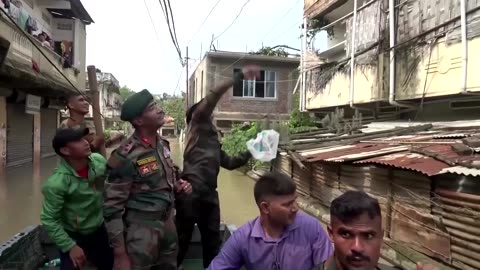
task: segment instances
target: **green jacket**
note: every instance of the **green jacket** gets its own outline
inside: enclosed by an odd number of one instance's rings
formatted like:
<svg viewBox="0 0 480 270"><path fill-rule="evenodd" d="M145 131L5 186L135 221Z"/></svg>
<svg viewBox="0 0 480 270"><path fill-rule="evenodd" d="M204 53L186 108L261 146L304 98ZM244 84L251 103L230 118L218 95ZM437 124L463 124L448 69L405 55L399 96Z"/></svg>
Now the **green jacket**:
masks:
<svg viewBox="0 0 480 270"><path fill-rule="evenodd" d="M106 170L106 159L101 155L93 152L89 157L89 173L88 180L81 178L71 166L66 161L62 159L59 166L55 170L53 174L45 183L42 190L44 197L43 207L40 218L43 225L50 237L63 252L68 252L76 243L65 231L76 232L87 235L97 230L103 224L103 213L102 208L103 200L102 193Z"/></svg>

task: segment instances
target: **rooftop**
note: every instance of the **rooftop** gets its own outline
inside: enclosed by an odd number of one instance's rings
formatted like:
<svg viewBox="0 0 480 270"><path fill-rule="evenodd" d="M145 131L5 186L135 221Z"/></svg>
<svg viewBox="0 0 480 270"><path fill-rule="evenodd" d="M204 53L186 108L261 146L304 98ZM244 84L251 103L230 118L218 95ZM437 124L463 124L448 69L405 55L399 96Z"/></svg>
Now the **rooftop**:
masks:
<svg viewBox="0 0 480 270"><path fill-rule="evenodd" d="M480 126L480 122L476 127L472 121L468 121L468 125L457 122L441 122L432 124L418 123L403 123L403 127L397 123L395 127L386 123L375 123L359 130L353 135L335 135L326 132L309 135L305 133L297 136L288 144L280 147L293 151L301 162L318 162L364 164L380 165L414 171L430 176L447 173L463 175L480 176Z"/></svg>
<svg viewBox="0 0 480 270"><path fill-rule="evenodd" d="M286 63L299 64L300 62L300 58L298 57L286 57L274 56L258 55L240 52L218 51L214 51L216 52L211 51L206 53L206 57L207 57L230 59L234 58L241 59L258 61L262 61L279 62Z"/></svg>

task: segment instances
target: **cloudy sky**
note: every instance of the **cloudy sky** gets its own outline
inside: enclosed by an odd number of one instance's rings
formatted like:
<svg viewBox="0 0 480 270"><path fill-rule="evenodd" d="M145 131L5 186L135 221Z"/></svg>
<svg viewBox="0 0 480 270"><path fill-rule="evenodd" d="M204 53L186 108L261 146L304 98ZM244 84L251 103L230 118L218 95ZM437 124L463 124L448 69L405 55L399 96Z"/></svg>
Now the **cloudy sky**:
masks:
<svg viewBox="0 0 480 270"><path fill-rule="evenodd" d="M96 23L87 26L87 65L93 65L105 72L110 72L119 80L121 85L125 85L136 91L146 88L157 94L163 93L178 94L185 89L185 73L170 37L166 23L158 0L139 0L135 1L117 0L81 0ZM220 0L218 4L204 25L199 28L209 12L218 0L171 0L178 41L184 58L186 45L189 46L190 72L192 72L211 43L212 35L217 36L224 32L214 43L218 50L239 51L244 52L258 49L262 46L288 45L300 49L300 39L303 8L303 0L249 0L237 20L228 28L240 11L246 0ZM151 21L147 11L147 6L151 16Z"/></svg>

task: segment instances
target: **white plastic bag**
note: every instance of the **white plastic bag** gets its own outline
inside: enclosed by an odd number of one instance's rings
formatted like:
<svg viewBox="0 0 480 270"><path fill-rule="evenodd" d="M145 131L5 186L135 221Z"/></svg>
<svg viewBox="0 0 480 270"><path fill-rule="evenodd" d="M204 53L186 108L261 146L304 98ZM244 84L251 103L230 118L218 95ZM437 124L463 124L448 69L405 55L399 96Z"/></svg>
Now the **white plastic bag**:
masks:
<svg viewBox="0 0 480 270"><path fill-rule="evenodd" d="M279 133L274 130L265 130L259 133L258 132L256 139L252 139L247 142L247 147L254 159L264 162L268 162L276 158L277 154L277 150L279 141Z"/></svg>

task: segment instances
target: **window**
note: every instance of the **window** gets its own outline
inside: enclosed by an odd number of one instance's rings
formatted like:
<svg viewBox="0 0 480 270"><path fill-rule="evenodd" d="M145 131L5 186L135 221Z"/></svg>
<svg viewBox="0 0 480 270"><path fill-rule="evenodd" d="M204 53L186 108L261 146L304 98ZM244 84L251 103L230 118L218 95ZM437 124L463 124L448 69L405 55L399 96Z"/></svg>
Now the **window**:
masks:
<svg viewBox="0 0 480 270"><path fill-rule="evenodd" d="M276 82L277 80L275 71L260 70L261 76L258 80L245 80L242 82L238 82L234 84L233 89L233 96L237 97L254 98L276 98ZM234 75L239 72L241 72L240 69L234 69Z"/></svg>

